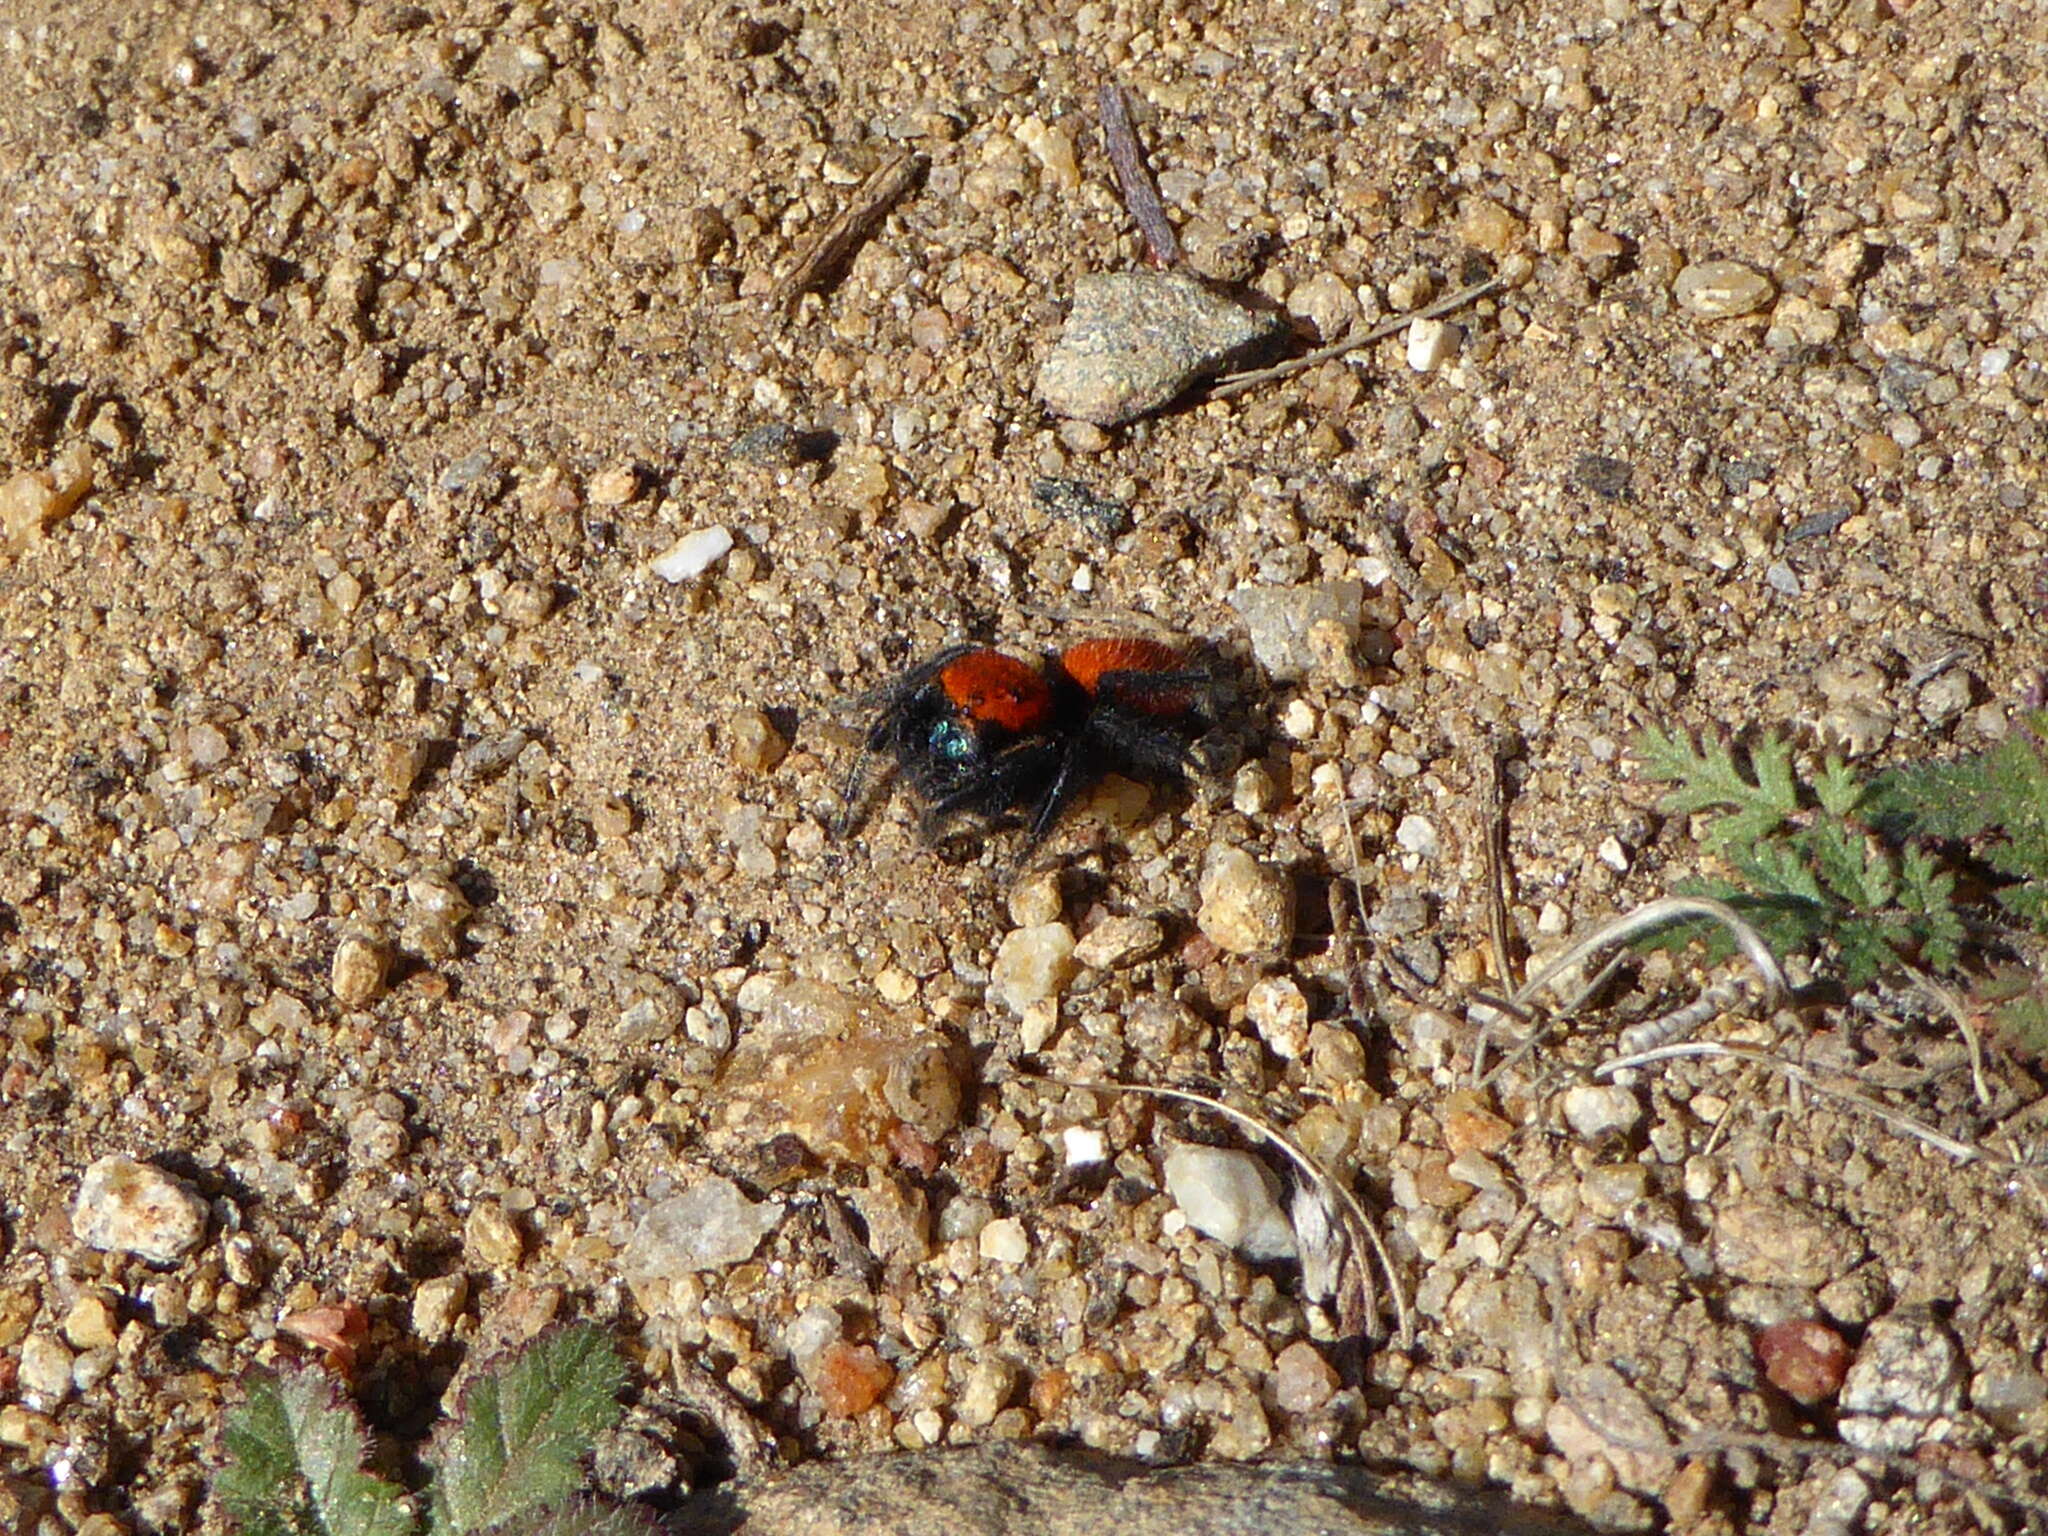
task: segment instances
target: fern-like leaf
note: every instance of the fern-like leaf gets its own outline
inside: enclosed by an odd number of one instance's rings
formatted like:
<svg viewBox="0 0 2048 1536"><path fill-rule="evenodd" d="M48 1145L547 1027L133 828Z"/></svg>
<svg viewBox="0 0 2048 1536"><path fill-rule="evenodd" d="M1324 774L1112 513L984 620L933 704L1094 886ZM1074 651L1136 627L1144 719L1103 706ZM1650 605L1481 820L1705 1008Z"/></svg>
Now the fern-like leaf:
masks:
<svg viewBox="0 0 2048 1536"><path fill-rule="evenodd" d="M578 1324L540 1337L503 1363L478 1375L464 1394L457 1414L436 1432L426 1457L433 1470L433 1529L438 1536L467 1536L564 1500L580 1485L579 1463L620 1414L617 1397L624 1369L608 1339L596 1328Z"/></svg>
<svg viewBox="0 0 2048 1536"><path fill-rule="evenodd" d="M251 1381L246 1401L227 1415L222 1435L228 1459L213 1487L230 1519L248 1536L411 1536L416 1524L397 1487L362 1469L368 1435L356 1410L332 1374L310 1367Z"/></svg>
<svg viewBox="0 0 2048 1536"><path fill-rule="evenodd" d="M1920 940L1920 959L1935 970L1950 970L1959 964L1967 931L1954 903L1955 874L1942 868L1925 848L1910 845L1902 852L1899 904L1917 917Z"/></svg>
<svg viewBox="0 0 2048 1536"><path fill-rule="evenodd" d="M2012 1049L2036 1059L2048 1057L2048 973L2027 965L2008 964L1995 967L1975 992L1976 1001L1989 1005L1996 1032Z"/></svg>
<svg viewBox="0 0 2048 1536"><path fill-rule="evenodd" d="M1897 961L1896 945L1905 933L1877 916L1846 915L1829 930L1835 945L1844 982L1852 990L1867 986Z"/></svg>
<svg viewBox="0 0 2048 1536"><path fill-rule="evenodd" d="M1830 757L1825 761L1820 775L1814 782L1815 797L1821 808L1831 816L1845 819L1856 812L1866 795L1866 787L1858 775L1840 758Z"/></svg>
<svg viewBox="0 0 2048 1536"><path fill-rule="evenodd" d="M1715 742L1701 749L1688 735L1669 733L1652 726L1640 731L1632 747L1647 776L1678 786L1659 799L1661 808L1672 814L1690 814L1717 807L1727 807L1732 813L1717 820L1707 833L1707 847L1720 854L1761 840L1786 822L1799 809L1797 782L1792 770L1790 744L1767 736L1752 748L1749 755L1754 780L1745 775L1729 744Z"/></svg>
<svg viewBox="0 0 2048 1536"><path fill-rule="evenodd" d="M1732 867L1746 879L1757 892L1770 897L1782 897L1809 904L1818 911L1824 911L1833 905L1812 868L1798 850L1781 840L1770 840L1727 850L1725 856Z"/></svg>
<svg viewBox="0 0 2048 1536"><path fill-rule="evenodd" d="M1998 900L2006 909L2038 931L2048 932L2048 885L2034 883L2005 889L1998 892Z"/></svg>
<svg viewBox="0 0 2048 1536"><path fill-rule="evenodd" d="M1913 834L1965 842L2001 830L2009 841L2048 859L2048 756L2036 738L2017 729L1989 752L1949 762L1905 765L1879 776L1870 789L1868 811L1880 829L1903 835ZM2048 716L2035 715L2028 722L2034 730L2048 729Z"/></svg>
<svg viewBox="0 0 2048 1536"><path fill-rule="evenodd" d="M1838 899L1859 912L1876 912L1890 903L1897 889L1895 870L1889 857L1880 851L1875 852L1857 829L1826 818L1816 822L1799 841L1800 848L1810 856L1822 880Z"/></svg>

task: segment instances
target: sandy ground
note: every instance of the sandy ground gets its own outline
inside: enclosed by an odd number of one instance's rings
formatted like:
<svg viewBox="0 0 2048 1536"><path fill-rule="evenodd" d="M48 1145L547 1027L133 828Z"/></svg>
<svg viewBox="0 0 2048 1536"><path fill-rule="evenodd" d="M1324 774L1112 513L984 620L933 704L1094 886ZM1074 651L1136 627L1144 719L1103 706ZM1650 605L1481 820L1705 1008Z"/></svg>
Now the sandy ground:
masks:
<svg viewBox="0 0 2048 1536"><path fill-rule="evenodd" d="M2048 39L2032 4L1933 0L1007 7L363 6L18 6L0 21L0 480L10 480L0 615L0 1459L16 1529L196 1530L222 1408L247 1368L300 1349L280 1317L361 1307L355 1381L373 1424L407 1436L504 1304L603 1319L635 1355L637 1414L608 1484L670 1501L723 1447L659 1382L680 1358L748 1407L794 1457L1043 1436L1156 1459L1361 1456L1479 1482L1619 1528L1810 1530L1826 1498L1868 1526L1961 1531L2016 1518L1957 1477L2042 1497L2043 1213L2033 1173L1968 1164L1736 1062L1646 1071L1625 1124L1588 1142L1558 1109L1622 1022L1686 1000L1700 979L1657 961L1488 1095L1471 1094L1469 988L1491 986L1483 894L1487 792L1496 750L1509 755L1509 920L1519 959L1671 886L1698 857L1625 757L1644 723L1830 735L1876 762L1987 746L2043 676L2042 401L2048 394ZM1030 654L1078 635L1136 631L1197 641L1230 689L1223 730L1243 765L1185 793L1118 784L1062 827L1013 894L1014 836L935 853L900 796L831 838L865 690L962 635ZM1078 276L1143 261L1099 145L1096 89L1121 80L1169 209L1194 257L1292 312L1304 343L1504 272L1429 373L1395 339L1287 382L1102 434L1049 421L1031 390ZM1165 1146L1229 1128L1138 1100L1011 1082L1027 1026L1048 1074L1223 1086L1361 1174L1418 1317L1413 1349L1338 1345L1286 1262L1253 1263L1187 1228L1160 1181ZM971 1049L977 1082L955 1130L819 1158L777 1142L721 1059L789 976L819 981ZM1890 992L1859 1005L1716 1022L1710 1036L1779 1046L1968 1142L2040 1098L2038 1068L1995 1050L1979 1096L1952 1024ZM1879 1396L1895 1459L1841 1473L1835 1404L1804 1410L1763 1380L1756 1330L1803 1315L1939 1377L1917 1406ZM650 1290L620 1260L648 1205L715 1173L786 1209L753 1259ZM112 1153L152 1161L209 1202L204 1240L167 1267L90 1248L71 1221L85 1167ZM1067 979L1057 1010L1019 1019L987 985L1006 932L1156 919L1163 948ZM1357 582L1357 640L1293 679L1259 666L1230 595ZM871 172L909 150L931 166L830 290L777 306L774 285ZM1197 927L1201 871L1219 848L1244 848L1298 898L1286 945L1236 956ZM1711 260L1769 279L1757 308L1721 319L1678 302L1682 269ZM872 1403L791 1358L822 1327L888 1386ZM1038 480L1075 480L1130 510L1123 531L1048 511ZM736 546L696 581L665 581L649 559L710 526ZM1305 1037L1246 1012L1262 979L1299 989ZM1102 1177L1066 1177L1070 1125L1106 1135ZM1357 880L1367 916L1348 966L1330 892ZM1801 1441L1804 1452L1710 1447L1712 1433Z"/></svg>

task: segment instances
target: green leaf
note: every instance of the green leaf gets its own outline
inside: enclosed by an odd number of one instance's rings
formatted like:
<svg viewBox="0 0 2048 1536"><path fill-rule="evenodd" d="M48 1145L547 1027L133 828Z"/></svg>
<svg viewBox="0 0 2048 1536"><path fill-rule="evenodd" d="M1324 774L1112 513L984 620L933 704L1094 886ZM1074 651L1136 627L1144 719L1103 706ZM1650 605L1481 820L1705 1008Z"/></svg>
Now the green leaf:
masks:
<svg viewBox="0 0 2048 1536"><path fill-rule="evenodd" d="M229 1459L213 1486L231 1520L250 1536L409 1536L417 1527L396 1486L361 1469L368 1438L361 1419L334 1377L322 1370L308 1368L251 1381L246 1401L227 1415L222 1435Z"/></svg>
<svg viewBox="0 0 2048 1536"><path fill-rule="evenodd" d="M1767 896L1788 897L1822 910L1832 905L1814 872L1798 851L1781 840L1761 842L1741 849L1729 849L1726 855L1729 862L1756 890Z"/></svg>
<svg viewBox="0 0 2048 1536"><path fill-rule="evenodd" d="M1871 786L1868 812L1882 829L1900 836L1915 834L1965 842L2002 829L2012 841L2026 848L2048 850L2048 761L2039 742L2022 729L2016 729L1989 752L1949 762L1905 765L1879 776ZM2048 720L2036 714L2028 723L2032 730L2041 730Z"/></svg>
<svg viewBox="0 0 2048 1536"><path fill-rule="evenodd" d="M1998 893L1998 900L2017 917L2039 931L2048 931L2048 887L2036 882L2003 890Z"/></svg>
<svg viewBox="0 0 2048 1536"><path fill-rule="evenodd" d="M1814 786L1816 799L1823 810L1836 818L1846 818L1855 812L1865 796L1865 787L1859 776L1840 759L1829 756Z"/></svg>
<svg viewBox="0 0 2048 1536"><path fill-rule="evenodd" d="M1920 846L1907 846L1902 855L1900 905L1918 916L1922 961L1937 970L1952 970L1959 962L1967 931L1953 900L1955 874L1940 868L1933 855Z"/></svg>
<svg viewBox="0 0 2048 1536"><path fill-rule="evenodd" d="M2048 1055L2048 975L2028 965L2007 964L1995 966L1974 993L1976 1001L1992 1005L1992 1020L1999 1035L2012 1049L2037 1060Z"/></svg>
<svg viewBox="0 0 2048 1536"><path fill-rule="evenodd" d="M1895 942L1905 935L1879 918L1853 915L1838 923L1832 931L1845 984L1852 990L1866 986L1897 960Z"/></svg>
<svg viewBox="0 0 2048 1536"><path fill-rule="evenodd" d="M451 1536L481 1531L567 1498L580 1484L579 1461L620 1415L616 1396L623 1380L623 1365L604 1333L580 1323L539 1337L497 1368L478 1375L464 1394L457 1415L438 1429L426 1457L433 1470L433 1529Z"/></svg>
<svg viewBox="0 0 2048 1536"><path fill-rule="evenodd" d="M1826 819L1817 822L1800 841L1824 882L1843 901L1859 911L1872 912L1889 905L1896 890L1896 878L1891 862L1882 852L1874 855L1860 831Z"/></svg>
<svg viewBox="0 0 2048 1536"><path fill-rule="evenodd" d="M1660 807L1673 814L1689 814L1725 805L1733 813L1718 819L1706 834L1707 847L1718 853L1761 840L1783 823L1799 809L1797 782L1791 768L1791 745L1768 736L1758 741L1748 754L1755 781L1745 776L1729 745L1720 742L1701 749L1687 735L1667 733L1652 725L1639 732L1632 749L1648 777L1676 783L1678 787L1660 798Z"/></svg>

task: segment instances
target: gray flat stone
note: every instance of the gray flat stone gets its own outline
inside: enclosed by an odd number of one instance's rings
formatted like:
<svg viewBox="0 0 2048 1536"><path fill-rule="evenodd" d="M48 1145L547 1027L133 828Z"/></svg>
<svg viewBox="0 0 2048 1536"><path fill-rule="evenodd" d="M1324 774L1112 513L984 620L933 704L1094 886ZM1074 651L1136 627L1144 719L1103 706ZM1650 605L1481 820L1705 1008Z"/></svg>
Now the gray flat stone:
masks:
<svg viewBox="0 0 2048 1536"><path fill-rule="evenodd" d="M1104 426L1119 425L1167 405L1199 381L1223 371L1255 351L1284 327L1280 317L1251 311L1180 272L1133 272L1081 276L1064 332L1040 369L1036 391L1054 413Z"/></svg>
<svg viewBox="0 0 2048 1536"><path fill-rule="evenodd" d="M691 1502L674 1528L683 1536L1098 1536L1456 1536L1550 1536L1587 1529L1568 1520L1413 1477L1383 1478L1349 1466L1227 1464L1158 1468L1081 1451L1055 1451L1039 1445L997 1443L965 1450L880 1456L811 1464L757 1486L720 1487Z"/></svg>

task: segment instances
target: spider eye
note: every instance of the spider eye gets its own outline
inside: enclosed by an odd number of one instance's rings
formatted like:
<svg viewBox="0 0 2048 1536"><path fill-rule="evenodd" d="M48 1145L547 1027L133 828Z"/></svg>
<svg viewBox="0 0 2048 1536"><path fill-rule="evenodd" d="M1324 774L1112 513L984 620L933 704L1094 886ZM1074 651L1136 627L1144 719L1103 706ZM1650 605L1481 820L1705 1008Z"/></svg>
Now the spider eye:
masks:
<svg viewBox="0 0 2048 1536"><path fill-rule="evenodd" d="M964 763L975 755L976 743L973 733L956 720L941 720L934 725L929 736L929 745L939 757L950 763Z"/></svg>

